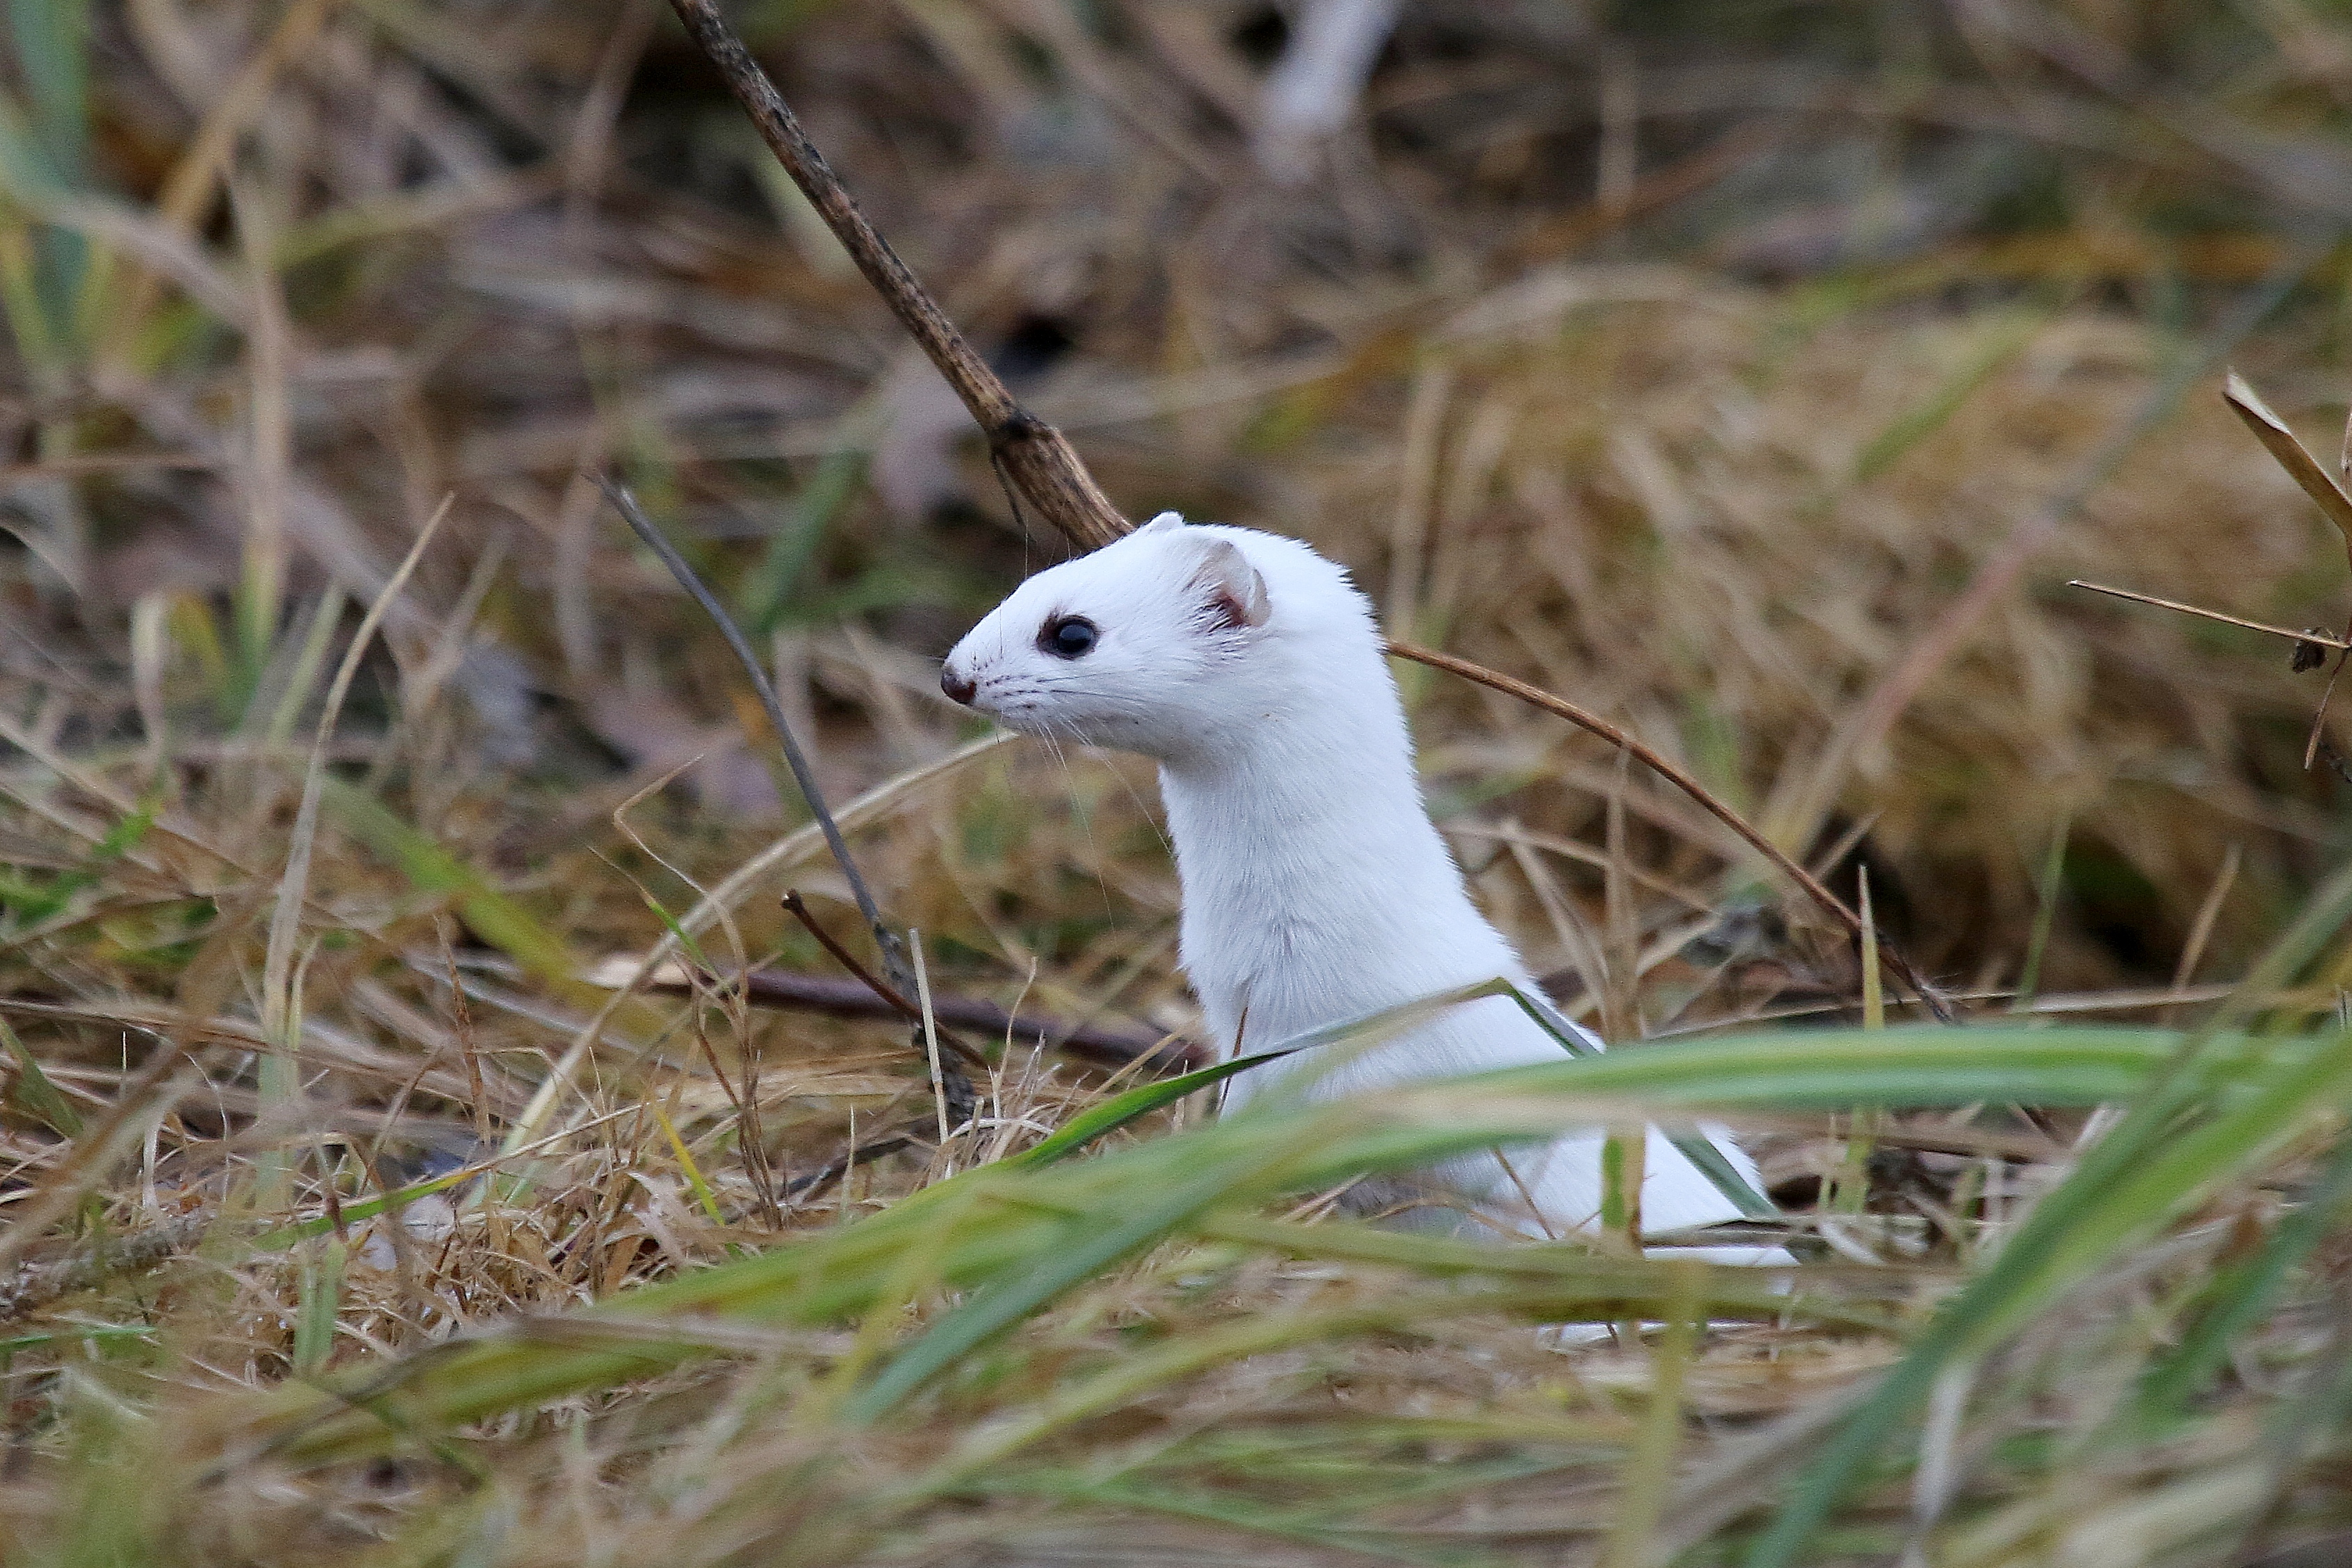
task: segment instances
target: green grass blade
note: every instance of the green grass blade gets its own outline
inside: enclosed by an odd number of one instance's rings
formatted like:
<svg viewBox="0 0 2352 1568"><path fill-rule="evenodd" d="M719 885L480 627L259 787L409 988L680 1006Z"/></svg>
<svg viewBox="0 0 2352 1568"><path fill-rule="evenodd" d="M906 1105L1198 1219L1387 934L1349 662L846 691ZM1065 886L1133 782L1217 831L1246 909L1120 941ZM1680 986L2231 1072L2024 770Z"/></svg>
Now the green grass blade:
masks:
<svg viewBox="0 0 2352 1568"><path fill-rule="evenodd" d="M2037 903L2027 950L2011 1011L2028 1012L2038 993L2042 967L2054 927L2056 911L2062 899L2071 824L2063 822L2052 838L2037 883Z"/></svg>
<svg viewBox="0 0 2352 1568"><path fill-rule="evenodd" d="M2258 1163L2320 1115L2333 1113L2352 1093L2352 1035L2343 1035L2313 1055L2282 1054L2267 1078L2231 1108L2182 1133L2170 1126L2179 1096L2177 1079L2158 1078L2144 1103L2042 1201L1976 1280L1944 1307L1927 1332L1801 1474L1787 1502L1747 1559L1748 1568L1797 1568L1832 1509L1921 1401L1944 1366L1998 1342L2096 1269L2215 1187ZM2135 1121L2157 1136L2132 1136Z"/></svg>
<svg viewBox="0 0 2352 1568"><path fill-rule="evenodd" d="M78 184L89 135L89 0L8 0L11 51L26 90L33 117L31 127L52 170L64 183Z"/></svg>
<svg viewBox="0 0 2352 1568"><path fill-rule="evenodd" d="M1750 1185L1712 1140L1688 1131L1667 1130L1666 1141L1703 1173L1746 1219L1763 1220L1780 1217L1778 1210L1769 1198ZM1507 994L1574 1058L1594 1058L1602 1054L1544 995L1506 984Z"/></svg>
<svg viewBox="0 0 2352 1568"><path fill-rule="evenodd" d="M762 558L745 579L737 595L737 611L748 632L756 637L769 634L785 620L787 611L803 591L818 552L835 517L856 496L867 473L867 452L852 445L828 453L787 510L784 519L772 534Z"/></svg>
<svg viewBox="0 0 2352 1568"><path fill-rule="evenodd" d="M1602 1054L1546 999L1499 977L1461 987L1307 1033L1269 1049L1129 1091L1084 1112L1053 1135L1016 1158L1019 1163L1040 1164L1058 1160L1118 1127L1241 1072L1319 1047L1350 1044L1361 1049L1454 1005L1495 996L1509 996L1574 1059L1598 1059ZM1748 1184L1710 1140L1679 1130L1668 1133L1669 1141L1732 1201L1745 1218L1778 1218L1778 1209Z"/></svg>
<svg viewBox="0 0 2352 1568"><path fill-rule="evenodd" d="M1238 1058L1135 1088L1088 1108L1038 1143L1002 1162L1014 1166L1038 1166L1062 1160L1107 1134L1186 1097L1286 1053L1265 1052Z"/></svg>
<svg viewBox="0 0 2352 1568"><path fill-rule="evenodd" d="M61 913L79 892L98 883L106 868L132 852L144 840L157 816L161 801L152 797L142 802L109 830L83 862L56 877L44 887L21 886L9 889L5 900L12 906L16 930L21 933Z"/></svg>
<svg viewBox="0 0 2352 1568"><path fill-rule="evenodd" d="M578 964L562 940L430 837L402 820L371 795L331 776L324 781L323 800L347 831L398 868L419 890L450 895L466 924L474 933L539 977L568 986L577 985Z"/></svg>
<svg viewBox="0 0 2352 1568"><path fill-rule="evenodd" d="M2352 1137L2342 1141L2301 1205L2280 1222L2259 1253L2219 1272L2198 1295L2209 1306L2177 1345L2147 1370L2137 1397L2135 1414L2142 1420L2167 1415L2179 1408L2219 1369L2233 1341L2263 1321L2291 1274L2345 1219L2352 1200Z"/></svg>
<svg viewBox="0 0 2352 1568"><path fill-rule="evenodd" d="M1425 1321L1455 1319L1474 1310L1538 1321L1609 1321L1686 1311L1769 1319L1790 1310L1790 1298L1773 1290L1769 1275L1740 1279L1741 1269L1644 1259L1604 1259L1587 1253L1545 1285L1514 1281L1501 1289L1472 1295L1445 1289L1415 1290L1393 1299L1242 1318L1201 1332L1170 1338L1119 1358L1099 1372L1058 1389L1026 1412L975 1429L940 1464L908 1488L908 1497L953 1491L969 1484L979 1473L1060 1430L1217 1365L1323 1340L1370 1332L1414 1332Z"/></svg>
<svg viewBox="0 0 2352 1568"><path fill-rule="evenodd" d="M346 1258L344 1245L338 1239L330 1239L317 1257L305 1256L299 1268L299 1293L292 1362L297 1374L307 1377L316 1374L324 1365L331 1351L334 1331L341 1309Z"/></svg>
<svg viewBox="0 0 2352 1568"><path fill-rule="evenodd" d="M1171 1079L1143 1085L1087 1109L1042 1142L1003 1163L1008 1165L1036 1166L1059 1161L1108 1133L1193 1093L1255 1068L1322 1046L1340 1044L1370 1045L1459 1003L1517 991L1505 981L1495 980L1456 989L1312 1031L1262 1052L1249 1054Z"/></svg>
<svg viewBox="0 0 2352 1568"><path fill-rule="evenodd" d="M2052 1106L2089 1106L2133 1100L2179 1054L2189 1038L2175 1031L2122 1026L2040 1028L2006 1023L1960 1027L1910 1025L1871 1033L1857 1029L1747 1033L1660 1043L1577 1061L1507 1069L1476 1080L1496 1089L1570 1092L1693 1109L1843 1111L1855 1108L1960 1106L1990 1100ZM2195 1085L2227 1085L2247 1079L2275 1058L2305 1052L2305 1042L2217 1036L2191 1076Z"/></svg>
<svg viewBox="0 0 2352 1568"><path fill-rule="evenodd" d="M154 1341L160 1331L156 1327L142 1324L114 1325L92 1324L73 1324L0 1339L0 1362L20 1351L59 1344L104 1343Z"/></svg>
<svg viewBox="0 0 2352 1568"><path fill-rule="evenodd" d="M2008 321L1919 405L1903 412L1867 443L1854 462L1853 482L1866 483L1891 468L1904 455L1941 429L2002 366L2026 348L2051 321L2053 310L2042 309L2020 313Z"/></svg>
<svg viewBox="0 0 2352 1568"><path fill-rule="evenodd" d="M949 1313L890 1362L851 1399L844 1414L857 1425L870 1422L959 1357L1115 1263L1146 1248L1257 1173L1260 1166L1212 1168L1162 1194L1108 1226L1072 1237L1068 1245L1050 1247L1024 1271L997 1282L971 1301ZM1277 1148L1265 1155L1265 1164L1285 1159L1288 1152Z"/></svg>
<svg viewBox="0 0 2352 1568"><path fill-rule="evenodd" d="M1458 1549L1442 1546L1417 1547L1407 1537L1352 1520L1303 1518L1297 1510L1227 1492L1172 1488L1139 1480L1097 1479L1083 1473L1065 1473L1059 1476L1029 1476L1014 1486L990 1485L984 1489L993 1493L1052 1498L1059 1501L1124 1512L1146 1512L1213 1524L1225 1529L1339 1551L1347 1559L1413 1564L1418 1568L1464 1568L1497 1560L1465 1558ZM1499 1479L1485 1467L1463 1478L1466 1487Z"/></svg>
<svg viewBox="0 0 2352 1568"><path fill-rule="evenodd" d="M64 371L64 358L46 306L40 297L35 257L35 232L30 225L20 220L12 205L0 196L0 302L19 358L36 384L52 384ZM8 173L12 164L23 159L22 148L13 145L11 117L5 94L0 94L0 192L16 188L18 177Z"/></svg>
<svg viewBox="0 0 2352 1568"><path fill-rule="evenodd" d="M83 1127L82 1118L72 1103L44 1073L37 1058L4 1017L0 1017L0 1042L16 1066L16 1076L8 1091L8 1100L68 1139L79 1137Z"/></svg>
<svg viewBox="0 0 2352 1568"><path fill-rule="evenodd" d="M658 1125L668 1142L693 1194L707 1217L715 1227L725 1227L726 1219L715 1194L665 1108L657 1102L649 1105Z"/></svg>

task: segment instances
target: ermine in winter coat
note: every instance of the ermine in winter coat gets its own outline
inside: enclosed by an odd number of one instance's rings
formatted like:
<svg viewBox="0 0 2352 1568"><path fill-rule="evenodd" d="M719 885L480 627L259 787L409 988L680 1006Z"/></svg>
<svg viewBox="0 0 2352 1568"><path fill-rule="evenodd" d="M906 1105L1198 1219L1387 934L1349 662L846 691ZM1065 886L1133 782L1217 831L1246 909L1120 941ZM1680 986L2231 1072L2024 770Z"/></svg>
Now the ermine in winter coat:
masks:
<svg viewBox="0 0 2352 1568"><path fill-rule="evenodd" d="M1187 524L1165 512L1127 538L1028 579L955 647L944 663L942 689L1015 730L1155 758L1182 887L1181 959L1220 1050L1263 1049L1310 1030L1497 975L1535 990L1514 948L1476 909L1423 804L1405 718L1369 603L1339 567L1296 540L1235 527ZM1506 996L1458 1005L1369 1049L1319 1062L1314 1051L1244 1073L1225 1084L1227 1111L1299 1072L1315 1099L1561 1058L1562 1048ZM1507 1226L1555 1236L1595 1226L1602 1204L1601 1134L1591 1131L1495 1155L1458 1159L1434 1173L1440 1184ZM1738 1218L1737 1208L1654 1128L1648 1135L1641 1205L1645 1231L1658 1233ZM1715 1141L1752 1186L1754 1164L1720 1135ZM1784 1261L1784 1253L1720 1251L1726 1260Z"/></svg>

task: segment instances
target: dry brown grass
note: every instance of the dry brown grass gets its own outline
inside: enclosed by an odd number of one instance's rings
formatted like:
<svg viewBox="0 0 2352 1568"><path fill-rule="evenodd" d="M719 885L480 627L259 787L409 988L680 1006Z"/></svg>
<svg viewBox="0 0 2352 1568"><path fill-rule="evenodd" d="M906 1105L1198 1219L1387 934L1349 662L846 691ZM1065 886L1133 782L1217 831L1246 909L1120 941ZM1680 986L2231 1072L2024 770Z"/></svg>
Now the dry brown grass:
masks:
<svg viewBox="0 0 2352 1568"><path fill-rule="evenodd" d="M376 1459L305 1468L241 1450L259 1388L356 1374L509 1326L844 1229L1035 1141L1115 1088L1098 1068L1003 1040L973 1127L810 1183L845 1151L932 1121L933 1085L898 1028L673 995L620 1002L562 1091L528 1108L610 996L583 980L803 821L728 656L583 477L621 470L765 639L835 803L880 788L854 841L893 921L921 930L934 984L1065 1018L1184 1032L1173 883L1142 766L1009 746L895 788L971 738L929 661L1051 543L1022 537L877 305L765 175L762 155L658 5L134 4L18 7L0 152L5 621L0 626L0 1016L15 1033L0 1121L0 1382L8 1401L0 1552L37 1563L1716 1563L1747 1548L1796 1471L2066 1172L2085 1111L1922 1110L1872 1129L1801 1109L1752 1115L1771 1184L1834 1252L1783 1315L1553 1349L1528 1326L1603 1310L1501 1265L1245 1232L1242 1218L1315 1210L1269 1189L1085 1282L880 1420L835 1419L861 1369L954 1304L935 1277L895 1276L861 1315L697 1324L708 1359L536 1404ZM933 0L768 8L770 62L878 222L1132 513L1161 507L1297 533L1353 567L1394 630L1574 696L1675 757L1844 889L1864 862L1890 934L1990 1014L2031 968L2042 1005L2188 1023L2271 947L2340 855L2344 764L2301 765L2320 686L2277 643L2066 591L2082 575L2298 627L2342 620L2338 540L2200 378L2105 476L2096 465L2249 297L2284 295L2234 358L2320 451L2344 405L2344 263L2304 236L2338 224L2351 33L2315 2L2239 6L1983 5L1658 6L1594 43L1564 6L1417 5L1321 179L1282 192L1251 170L1243 126L1269 24L1242 5ZM1978 1358L1956 1421L1907 1426L1851 1491L1812 1561L1893 1562L1940 1464L1955 1482L1917 1563L2324 1563L2343 1539L2341 1236L2325 1117L2210 1192ZM1435 806L1488 905L1581 1011L1613 991L1650 1035L1857 1003L1853 957L1713 821L1552 718L1402 666ZM2124 1431L2133 1389L2300 1214L2327 1221L2169 1425ZM846 891L806 833L698 942L711 963L830 971L775 898L794 884L846 932ZM365 608L445 497L454 509L359 668L307 846L296 829L320 699ZM2341 963L2302 964L2280 1027L2335 1007ZM383 1192L495 1160L491 1177L373 1215ZM1637 57L1633 121L1595 117L1603 78ZM284 868L299 845L314 858L270 959ZM1976 620L1951 618L1983 574L2016 570ZM1034 1441L982 1464L972 1446L1033 1419ZM1886 682L1948 637L1899 704Z"/></svg>

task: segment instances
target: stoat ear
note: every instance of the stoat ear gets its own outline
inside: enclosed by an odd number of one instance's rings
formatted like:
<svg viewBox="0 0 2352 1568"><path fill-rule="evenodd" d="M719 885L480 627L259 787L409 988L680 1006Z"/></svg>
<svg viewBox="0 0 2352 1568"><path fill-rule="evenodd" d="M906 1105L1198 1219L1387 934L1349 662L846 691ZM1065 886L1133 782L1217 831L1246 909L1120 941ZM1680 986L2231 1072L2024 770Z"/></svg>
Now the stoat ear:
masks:
<svg viewBox="0 0 2352 1568"><path fill-rule="evenodd" d="M1181 514L1173 510L1162 510L1133 531L1139 534L1150 534L1181 527L1184 521Z"/></svg>
<svg viewBox="0 0 2352 1568"><path fill-rule="evenodd" d="M1208 608L1215 623L1229 630L1265 626L1271 614L1270 599L1263 577L1236 546L1227 540L1215 539L1207 545L1192 577L1192 585L1205 592Z"/></svg>

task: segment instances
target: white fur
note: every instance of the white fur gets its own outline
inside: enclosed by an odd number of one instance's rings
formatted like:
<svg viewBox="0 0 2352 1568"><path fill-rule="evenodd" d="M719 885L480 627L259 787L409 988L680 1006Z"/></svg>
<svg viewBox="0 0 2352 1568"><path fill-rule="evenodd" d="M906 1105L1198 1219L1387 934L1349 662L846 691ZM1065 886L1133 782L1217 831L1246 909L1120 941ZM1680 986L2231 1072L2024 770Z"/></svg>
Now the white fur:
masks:
<svg viewBox="0 0 2352 1568"><path fill-rule="evenodd" d="M942 683L1014 729L1156 758L1182 885L1181 957L1221 1051L1265 1048L1308 1030L1497 974L1534 986L1516 952L1471 901L1456 864L1425 812L1403 710L1368 602L1339 568L1296 540L1229 526L1188 525L1166 512L1129 537L1030 578L958 644L947 658ZM1461 1005L1370 1050L1333 1061L1297 1057L1228 1081L1228 1110L1290 1079L1321 1100L1406 1081L1560 1059L1562 1049L1506 997ZM1602 1196L1600 1133L1512 1152L1508 1172L1492 1154L1454 1161L1439 1176L1446 1186L1530 1232L1558 1234L1594 1226ZM1642 1213L1654 1233L1738 1217L1731 1202L1654 1129L1647 1142ZM1085 657L1068 660L1040 649L1041 627L1072 615L1093 622L1099 640ZM1731 1162L1753 1182L1753 1163L1719 1135Z"/></svg>

